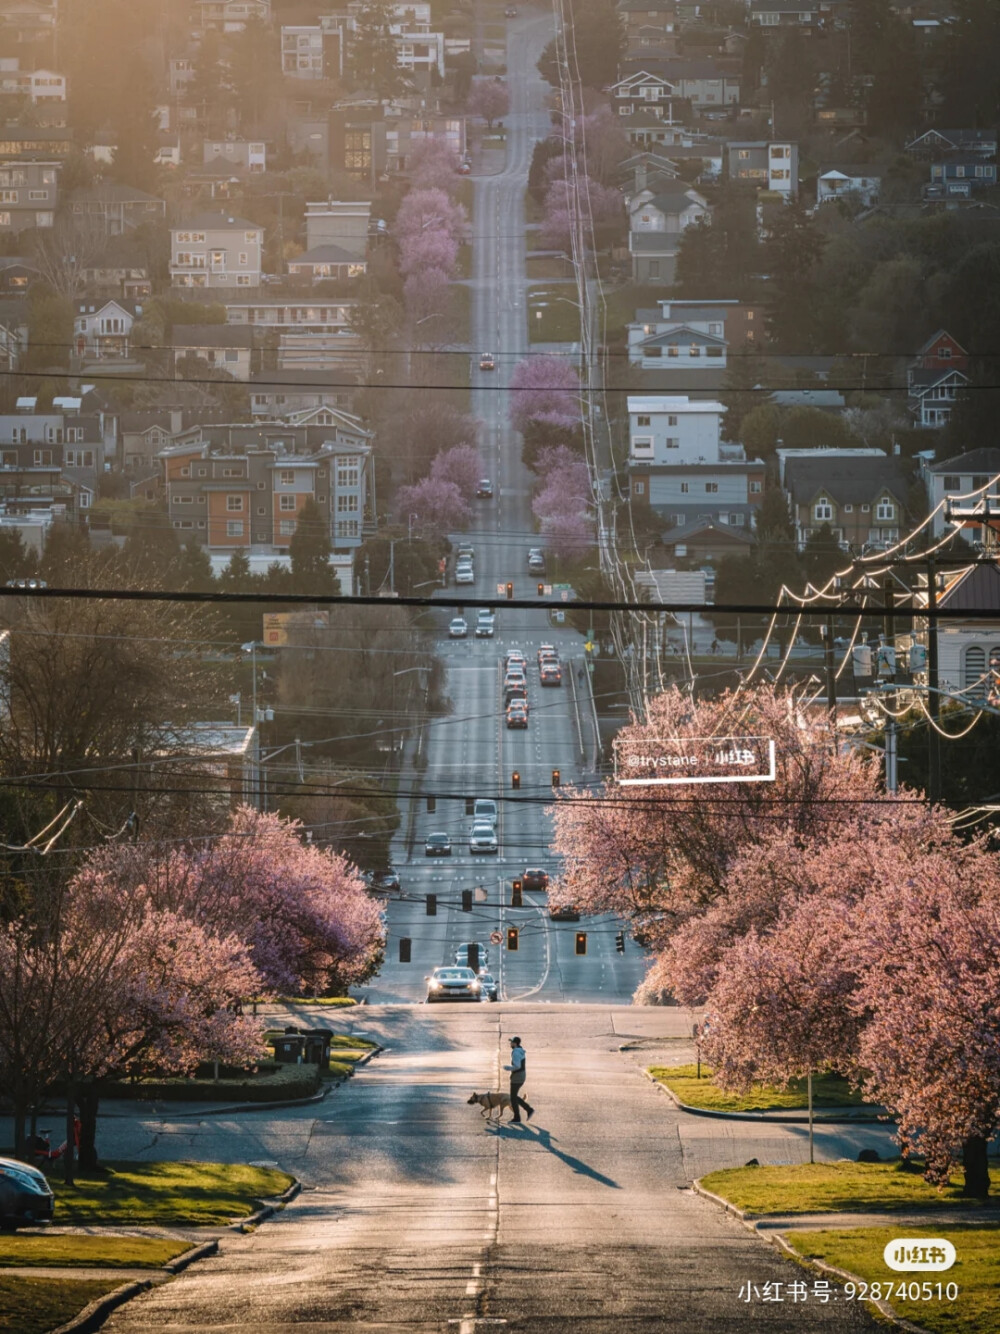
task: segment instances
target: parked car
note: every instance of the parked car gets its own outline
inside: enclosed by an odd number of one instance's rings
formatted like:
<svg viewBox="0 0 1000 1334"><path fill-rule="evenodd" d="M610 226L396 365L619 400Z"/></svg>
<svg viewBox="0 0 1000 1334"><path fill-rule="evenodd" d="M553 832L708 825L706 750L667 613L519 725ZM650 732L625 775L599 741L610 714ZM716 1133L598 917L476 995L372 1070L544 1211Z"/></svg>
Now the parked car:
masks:
<svg viewBox="0 0 1000 1334"><path fill-rule="evenodd" d="M497 801L490 799L476 799L474 803L473 816L475 823L489 823L495 827L498 821L499 810Z"/></svg>
<svg viewBox="0 0 1000 1334"><path fill-rule="evenodd" d="M471 164L463 160L459 165L457 169L458 173L464 176L471 174Z"/></svg>
<svg viewBox="0 0 1000 1334"><path fill-rule="evenodd" d="M480 354L479 366L482 371L493 371L495 368L495 360L493 352L484 352Z"/></svg>
<svg viewBox="0 0 1000 1334"><path fill-rule="evenodd" d="M449 625L449 637L455 639L468 637L468 623L461 617L457 617L452 619Z"/></svg>
<svg viewBox="0 0 1000 1334"><path fill-rule="evenodd" d="M43 1173L34 1167L13 1158L0 1158L0 1228L15 1229L19 1226L32 1226L52 1220L54 1209L54 1198L53 1193Z"/></svg>
<svg viewBox="0 0 1000 1334"><path fill-rule="evenodd" d="M494 493L492 480L488 478L483 478L478 483L476 493L478 498L492 498Z"/></svg>
<svg viewBox="0 0 1000 1334"><path fill-rule="evenodd" d="M499 1001L499 988L496 980L489 972L479 971L478 977L482 991L481 992L483 1000L493 1002Z"/></svg>
<svg viewBox="0 0 1000 1334"><path fill-rule="evenodd" d="M482 988L476 973L466 966L435 968L427 978L428 988L426 999L427 1003L454 1001L472 1001L477 1002L481 1001Z"/></svg>
<svg viewBox="0 0 1000 1334"><path fill-rule="evenodd" d="M434 856L452 856L452 846L450 836L444 832L432 832L427 835L425 842L425 855L429 857Z"/></svg>
<svg viewBox="0 0 1000 1334"><path fill-rule="evenodd" d="M456 965L463 966L467 964L469 948L474 945L478 951L478 964L476 969L477 973L488 968L489 964L489 951L487 946L478 942L464 942L456 948Z"/></svg>
<svg viewBox="0 0 1000 1334"><path fill-rule="evenodd" d="M523 889L546 890L549 883L548 873L542 868L535 867L525 869L521 875Z"/></svg>
<svg viewBox="0 0 1000 1334"><path fill-rule="evenodd" d="M469 839L469 853L474 854L498 854L498 842L494 825L488 822L477 822L473 826Z"/></svg>

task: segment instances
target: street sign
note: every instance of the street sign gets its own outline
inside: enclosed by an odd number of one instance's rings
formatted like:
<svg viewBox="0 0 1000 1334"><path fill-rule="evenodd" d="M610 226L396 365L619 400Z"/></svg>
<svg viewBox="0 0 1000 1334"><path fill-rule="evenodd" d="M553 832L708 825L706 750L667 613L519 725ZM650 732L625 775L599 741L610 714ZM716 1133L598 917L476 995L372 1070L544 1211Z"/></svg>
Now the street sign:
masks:
<svg viewBox="0 0 1000 1334"><path fill-rule="evenodd" d="M493 930L490 935L490 942L494 945L500 945L503 940L503 934L498 930Z"/></svg>
<svg viewBox="0 0 1000 1334"><path fill-rule="evenodd" d="M505 597L506 591L506 584L501 582L496 584L497 593L500 598Z"/></svg>
<svg viewBox="0 0 1000 1334"><path fill-rule="evenodd" d="M570 598L569 590L562 590L560 593L560 597L563 602L568 602Z"/></svg>

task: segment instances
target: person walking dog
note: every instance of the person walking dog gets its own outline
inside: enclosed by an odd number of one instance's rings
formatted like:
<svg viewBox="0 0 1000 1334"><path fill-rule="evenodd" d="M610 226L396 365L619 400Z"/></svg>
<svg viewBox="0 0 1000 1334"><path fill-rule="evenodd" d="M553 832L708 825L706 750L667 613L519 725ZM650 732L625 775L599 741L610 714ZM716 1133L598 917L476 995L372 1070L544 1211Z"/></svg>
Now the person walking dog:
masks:
<svg viewBox="0 0 1000 1334"><path fill-rule="evenodd" d="M511 1063L503 1068L510 1072L510 1094L513 1114L511 1123L521 1124L520 1110L523 1106L529 1121L533 1115L534 1110L520 1095L526 1080L526 1053L518 1036L510 1037Z"/></svg>

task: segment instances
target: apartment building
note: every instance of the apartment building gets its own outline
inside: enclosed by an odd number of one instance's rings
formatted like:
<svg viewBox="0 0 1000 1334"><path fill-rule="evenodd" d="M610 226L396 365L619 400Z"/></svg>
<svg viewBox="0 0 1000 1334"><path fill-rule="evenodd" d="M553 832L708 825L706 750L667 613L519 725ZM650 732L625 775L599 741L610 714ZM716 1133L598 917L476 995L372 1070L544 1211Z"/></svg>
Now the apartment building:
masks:
<svg viewBox="0 0 1000 1334"><path fill-rule="evenodd" d="M778 142L766 141L733 141L728 144L728 175L731 180L753 183L759 189L777 194L786 199L796 198L798 191L798 143L793 141Z"/></svg>
<svg viewBox="0 0 1000 1334"><path fill-rule="evenodd" d="M220 288L257 287L261 281L264 232L257 224L223 211L209 211L196 214L171 229L171 258L169 268L172 286L177 287L216 289Z"/></svg>
<svg viewBox="0 0 1000 1334"><path fill-rule="evenodd" d="M0 160L0 234L15 234L30 228L51 228L54 224L59 192L58 180L61 163L55 160L13 162Z"/></svg>

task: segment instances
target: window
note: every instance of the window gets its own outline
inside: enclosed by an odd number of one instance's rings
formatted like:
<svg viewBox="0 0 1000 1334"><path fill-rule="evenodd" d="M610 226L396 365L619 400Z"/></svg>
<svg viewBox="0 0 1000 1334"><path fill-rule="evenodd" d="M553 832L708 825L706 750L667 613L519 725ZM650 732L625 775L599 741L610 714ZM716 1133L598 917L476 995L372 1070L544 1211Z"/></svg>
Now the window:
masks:
<svg viewBox="0 0 1000 1334"><path fill-rule="evenodd" d="M180 505L193 503L193 497L189 495L183 495L179 496L172 497L174 503Z"/></svg>
<svg viewBox="0 0 1000 1334"><path fill-rule="evenodd" d="M257 508L257 513L260 518L266 515L266 508L262 506Z"/></svg>
<svg viewBox="0 0 1000 1334"><path fill-rule="evenodd" d="M283 512L295 512L296 508L296 496L293 494L284 494L279 497L279 510Z"/></svg>
<svg viewBox="0 0 1000 1334"><path fill-rule="evenodd" d="M48 190L30 190L28 195L29 201L44 201L48 200L49 194Z"/></svg>
<svg viewBox="0 0 1000 1334"><path fill-rule="evenodd" d="M279 535L290 537L294 535L296 527L296 520L292 519L279 520Z"/></svg>
<svg viewBox="0 0 1000 1334"><path fill-rule="evenodd" d="M722 348L709 346L705 349L706 357L709 358L721 359L724 355L724 351Z"/></svg>
<svg viewBox="0 0 1000 1334"><path fill-rule="evenodd" d="M669 345L667 350L668 354L668 358L677 358L679 355L679 349L677 345Z"/></svg>
<svg viewBox="0 0 1000 1334"><path fill-rule="evenodd" d="M853 504L849 503L845 503L843 507L843 511L845 514L849 514L853 512Z"/></svg>
<svg viewBox="0 0 1000 1334"><path fill-rule="evenodd" d="M240 265L245 266L248 264L248 256L247 252L239 252L238 260Z"/></svg>
<svg viewBox="0 0 1000 1334"><path fill-rule="evenodd" d="M951 347L946 346L939 348L938 355L939 359L944 360L949 360L952 356L952 351Z"/></svg>
<svg viewBox="0 0 1000 1334"><path fill-rule="evenodd" d="M689 494L689 482L680 482L680 490L681 494Z"/></svg>
<svg viewBox="0 0 1000 1334"><path fill-rule="evenodd" d="M745 520L746 516L742 513L731 513L729 517L729 521L732 526L745 526Z"/></svg>
<svg viewBox="0 0 1000 1334"><path fill-rule="evenodd" d="M358 487L360 479L360 467L358 458L353 457L337 460L337 487Z"/></svg>
<svg viewBox="0 0 1000 1334"><path fill-rule="evenodd" d="M883 499L878 504L876 510L876 520L880 521L892 521L895 517L895 506L891 500Z"/></svg>
<svg viewBox="0 0 1000 1334"><path fill-rule="evenodd" d="M680 445L679 437L665 437L665 447L668 449L679 449Z"/></svg>
<svg viewBox="0 0 1000 1334"><path fill-rule="evenodd" d="M294 486L295 478L294 470L281 470L279 473L279 484L283 486Z"/></svg>
<svg viewBox="0 0 1000 1334"><path fill-rule="evenodd" d="M718 482L705 482L705 490L706 494L718 494Z"/></svg>
<svg viewBox="0 0 1000 1334"><path fill-rule="evenodd" d="M48 450L39 450L35 449L33 453L33 466L39 467L52 466L52 451Z"/></svg>
<svg viewBox="0 0 1000 1334"><path fill-rule="evenodd" d="M236 283L240 286L251 286L251 275L237 274L236 277Z"/></svg>
<svg viewBox="0 0 1000 1334"><path fill-rule="evenodd" d="M974 475L972 478L972 489L977 490L985 488L989 481L989 477L985 475Z"/></svg>
<svg viewBox="0 0 1000 1334"><path fill-rule="evenodd" d="M635 480L633 487L633 491L636 496L644 496L646 491L646 485L644 481Z"/></svg>
<svg viewBox="0 0 1000 1334"><path fill-rule="evenodd" d="M653 451L653 437L633 437L631 443L631 448L633 456L652 455Z"/></svg>
<svg viewBox="0 0 1000 1334"><path fill-rule="evenodd" d="M244 237L245 243L252 244L256 242L258 238L258 235L256 231L246 231Z"/></svg>
<svg viewBox="0 0 1000 1334"><path fill-rule="evenodd" d="M751 156L751 151L746 149L738 150L738 159L742 161L745 160L749 160Z"/></svg>
<svg viewBox="0 0 1000 1334"><path fill-rule="evenodd" d="M234 538L242 538L244 533L244 525L242 520L229 520L227 523L227 537Z"/></svg>
<svg viewBox="0 0 1000 1334"><path fill-rule="evenodd" d="M660 264L659 260L651 260L648 267L649 271L647 275L651 278L660 278Z"/></svg>
<svg viewBox="0 0 1000 1334"><path fill-rule="evenodd" d="M978 646L971 646L965 650L964 663L963 686L967 689L978 684L985 686L986 658L985 648Z"/></svg>
<svg viewBox="0 0 1000 1334"><path fill-rule="evenodd" d="M681 527L686 525L686 515L682 514L674 514L672 517L674 527Z"/></svg>
<svg viewBox="0 0 1000 1334"><path fill-rule="evenodd" d="M830 502L826 499L821 499L814 505L813 514L814 519L819 522L824 522L832 520L833 516L833 511Z"/></svg>
<svg viewBox="0 0 1000 1334"><path fill-rule="evenodd" d="M640 427L651 427L651 416L644 414L637 415L637 425Z"/></svg>
<svg viewBox="0 0 1000 1334"><path fill-rule="evenodd" d="M678 424L678 416L675 414L668 414L667 421L667 425L675 428Z"/></svg>
<svg viewBox="0 0 1000 1334"><path fill-rule="evenodd" d="M226 506L227 512L242 512L243 508L243 497L238 495L227 495L226 500Z"/></svg>
<svg viewBox="0 0 1000 1334"><path fill-rule="evenodd" d="M749 487L750 494L760 494L762 489L762 483L758 480L751 480Z"/></svg>
<svg viewBox="0 0 1000 1334"><path fill-rule="evenodd" d="M338 520L336 524L336 537L339 539L355 539L358 537L359 527L357 519L346 519L344 520Z"/></svg>
<svg viewBox="0 0 1000 1334"><path fill-rule="evenodd" d="M243 470L238 467L224 467L222 470L222 478L239 478L243 476Z"/></svg>
<svg viewBox="0 0 1000 1334"><path fill-rule="evenodd" d="M207 469L203 468L198 468L197 473L198 477L203 477L207 476Z"/></svg>
<svg viewBox="0 0 1000 1334"><path fill-rule="evenodd" d="M357 513L359 508L359 498L354 495L337 495L337 510L338 514L347 513Z"/></svg>
<svg viewBox="0 0 1000 1334"><path fill-rule="evenodd" d="M723 336L723 325L720 323L709 323L709 334L715 336Z"/></svg>
<svg viewBox="0 0 1000 1334"><path fill-rule="evenodd" d="M14 190L0 190L0 203L16 204L19 198L18 191Z"/></svg>
<svg viewBox="0 0 1000 1334"><path fill-rule="evenodd" d="M861 513L869 513L871 508L870 504L863 504L861 507Z"/></svg>

